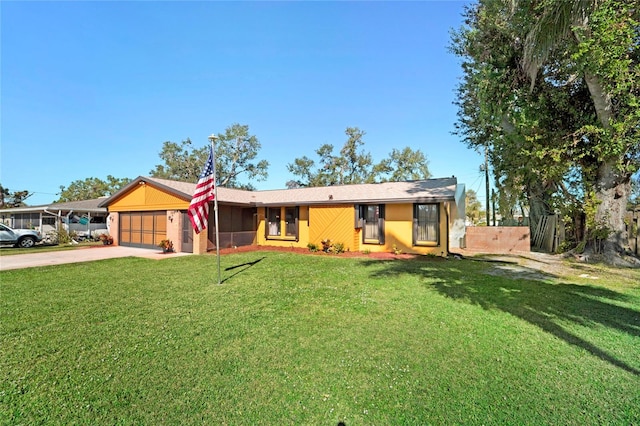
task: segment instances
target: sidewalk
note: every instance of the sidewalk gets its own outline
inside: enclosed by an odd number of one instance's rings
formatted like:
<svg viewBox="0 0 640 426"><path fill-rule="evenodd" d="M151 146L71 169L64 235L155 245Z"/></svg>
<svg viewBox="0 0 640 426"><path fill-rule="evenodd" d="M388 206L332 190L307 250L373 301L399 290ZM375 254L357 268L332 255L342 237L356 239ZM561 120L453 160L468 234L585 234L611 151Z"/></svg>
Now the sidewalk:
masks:
<svg viewBox="0 0 640 426"><path fill-rule="evenodd" d="M112 258L129 257L140 257L159 260L179 256L191 255L191 253L172 253L164 254L158 249L148 249L119 246L97 246L95 247L80 248L73 250L69 250L49 252L37 252L24 254L0 256L0 271L33 267L92 261Z"/></svg>

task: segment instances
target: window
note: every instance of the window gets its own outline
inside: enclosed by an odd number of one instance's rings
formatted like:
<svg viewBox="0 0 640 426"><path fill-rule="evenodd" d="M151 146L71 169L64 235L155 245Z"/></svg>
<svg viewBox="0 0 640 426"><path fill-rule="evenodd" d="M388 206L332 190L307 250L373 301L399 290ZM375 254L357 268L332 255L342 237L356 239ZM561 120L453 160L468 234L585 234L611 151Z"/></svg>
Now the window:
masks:
<svg viewBox="0 0 640 426"><path fill-rule="evenodd" d="M278 239L278 238L298 241L299 217L299 207L271 207L267 209L266 216L267 220L266 227L266 238L271 239ZM284 229L284 235L282 235L282 229Z"/></svg>
<svg viewBox="0 0 640 426"><path fill-rule="evenodd" d="M267 218L268 216L268 227L267 236L281 236L280 213L280 208L269 208Z"/></svg>
<svg viewBox="0 0 640 426"><path fill-rule="evenodd" d="M43 216L42 219L42 224L44 225L48 225L55 226L56 222L56 217L50 216Z"/></svg>
<svg viewBox="0 0 640 426"><path fill-rule="evenodd" d="M439 243L439 204L414 204L414 214L413 245L434 245Z"/></svg>
<svg viewBox="0 0 640 426"><path fill-rule="evenodd" d="M355 221L359 224L363 231L363 243L368 244L384 244L384 205L361 205L356 207L357 212L359 213L359 218Z"/></svg>
<svg viewBox="0 0 640 426"><path fill-rule="evenodd" d="M297 237L297 222L296 207L286 207L285 210L285 235L289 237Z"/></svg>

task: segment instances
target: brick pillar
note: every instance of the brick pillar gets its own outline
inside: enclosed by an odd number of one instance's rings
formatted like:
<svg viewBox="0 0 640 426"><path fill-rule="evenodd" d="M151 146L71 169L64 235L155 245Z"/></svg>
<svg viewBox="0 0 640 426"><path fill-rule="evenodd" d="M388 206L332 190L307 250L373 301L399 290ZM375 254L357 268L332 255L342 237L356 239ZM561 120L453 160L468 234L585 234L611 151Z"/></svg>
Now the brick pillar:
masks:
<svg viewBox="0 0 640 426"><path fill-rule="evenodd" d="M181 227L181 215L180 211L168 210L167 213L167 223L166 221L167 229L166 238L172 241L175 252L180 252L182 244L181 241L182 236Z"/></svg>
<svg viewBox="0 0 640 426"><path fill-rule="evenodd" d="M207 229L205 229L197 235L193 230L193 254L207 254L208 241L207 234Z"/></svg>
<svg viewBox="0 0 640 426"><path fill-rule="evenodd" d="M109 221L108 226L109 234L113 239L113 245L119 245L119 212L110 212L107 220Z"/></svg>

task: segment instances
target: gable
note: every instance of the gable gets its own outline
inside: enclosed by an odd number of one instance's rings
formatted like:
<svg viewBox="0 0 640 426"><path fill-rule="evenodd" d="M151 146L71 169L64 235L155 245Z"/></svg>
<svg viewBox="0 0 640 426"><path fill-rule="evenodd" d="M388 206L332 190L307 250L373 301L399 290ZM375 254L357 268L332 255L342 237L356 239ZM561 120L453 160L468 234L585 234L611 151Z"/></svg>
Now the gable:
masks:
<svg viewBox="0 0 640 426"><path fill-rule="evenodd" d="M190 201L181 198L169 192L157 188L141 181L140 183L109 203L109 211L115 212L124 211L142 211L165 210L185 210L188 208Z"/></svg>

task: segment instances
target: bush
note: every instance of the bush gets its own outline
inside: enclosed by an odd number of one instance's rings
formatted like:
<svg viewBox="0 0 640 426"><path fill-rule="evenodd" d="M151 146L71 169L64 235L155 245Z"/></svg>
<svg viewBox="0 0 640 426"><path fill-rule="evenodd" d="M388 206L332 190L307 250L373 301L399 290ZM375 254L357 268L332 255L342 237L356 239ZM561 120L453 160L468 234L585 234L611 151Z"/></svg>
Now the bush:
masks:
<svg viewBox="0 0 640 426"><path fill-rule="evenodd" d="M66 229L61 227L61 228L57 233L57 242L60 244L66 244L71 243L72 240L74 236L75 232L69 233Z"/></svg>
<svg viewBox="0 0 640 426"><path fill-rule="evenodd" d="M336 243L331 246L330 251L335 254L345 253L345 245L342 243Z"/></svg>
<svg viewBox="0 0 640 426"><path fill-rule="evenodd" d="M328 239L326 239L321 241L322 247L322 251L326 252L328 253L331 249L331 241Z"/></svg>
<svg viewBox="0 0 640 426"><path fill-rule="evenodd" d="M113 244L114 240L113 239L109 234L103 233L98 236L99 240L103 242L104 245L109 245Z"/></svg>
<svg viewBox="0 0 640 426"><path fill-rule="evenodd" d="M164 252L172 252L174 251L174 247L172 241L168 239L162 239L158 245L163 251Z"/></svg>
<svg viewBox="0 0 640 426"><path fill-rule="evenodd" d="M574 242L565 240L565 241L560 242L556 251L558 253L564 253L568 252L573 249L577 247L576 246ZM583 246L581 252L585 250Z"/></svg>
<svg viewBox="0 0 640 426"><path fill-rule="evenodd" d="M110 236L109 232L105 229L99 229L92 232L91 237L92 240L97 242L98 241L102 241L106 238Z"/></svg>
<svg viewBox="0 0 640 426"><path fill-rule="evenodd" d="M308 245L307 243L307 248L312 252L316 252L318 251L318 247L317 245L313 243L309 243Z"/></svg>
<svg viewBox="0 0 640 426"><path fill-rule="evenodd" d="M327 239L321 241L322 247L322 251L326 253L331 253L335 254L344 253L346 250L344 243L331 243L331 240ZM309 244L308 247L312 245L313 244ZM317 246L313 245L313 246L317 248ZM309 249L312 251L315 251L313 250Z"/></svg>
<svg viewBox="0 0 640 426"><path fill-rule="evenodd" d="M59 235L58 231L53 230L48 232L47 233L43 239L45 243L50 244L59 244Z"/></svg>

